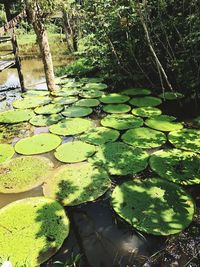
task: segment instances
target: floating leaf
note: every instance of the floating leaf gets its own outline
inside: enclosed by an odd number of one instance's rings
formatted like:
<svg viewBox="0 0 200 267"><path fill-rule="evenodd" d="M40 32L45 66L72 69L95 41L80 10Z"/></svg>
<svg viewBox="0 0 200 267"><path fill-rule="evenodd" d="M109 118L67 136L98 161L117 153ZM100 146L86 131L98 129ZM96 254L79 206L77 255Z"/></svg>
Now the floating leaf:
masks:
<svg viewBox="0 0 200 267"><path fill-rule="evenodd" d="M101 102L107 104L117 103L118 104L127 102L127 101L131 98L125 95L114 93L110 93L112 94L103 95L100 99Z"/></svg>
<svg viewBox="0 0 200 267"><path fill-rule="evenodd" d="M7 144L0 144L0 163L4 162L12 158L15 152L14 149L11 145Z"/></svg>
<svg viewBox="0 0 200 267"><path fill-rule="evenodd" d="M84 83L101 83L105 80L103 79L105 78L101 77L87 78L89 77L85 78L87 77L83 78L81 78L80 81Z"/></svg>
<svg viewBox="0 0 200 267"><path fill-rule="evenodd" d="M62 113L63 116L68 117L74 118L83 117L90 115L93 111L91 108L85 107L71 106L73 107L69 107L65 109Z"/></svg>
<svg viewBox="0 0 200 267"><path fill-rule="evenodd" d="M132 105L139 107L152 107L160 105L162 102L163 101L159 98L150 96L147 96L143 97L139 97L131 99L129 103Z"/></svg>
<svg viewBox="0 0 200 267"><path fill-rule="evenodd" d="M61 89L63 90L59 90L51 92L51 95L57 97L63 97L68 98L70 96L77 96L79 94L79 90L75 89L71 89L71 91L68 87L67 90L64 88Z"/></svg>
<svg viewBox="0 0 200 267"><path fill-rule="evenodd" d="M49 91L45 90L29 90L21 95L23 96L21 97L31 97L34 96L32 97L37 96L48 96L49 95Z"/></svg>
<svg viewBox="0 0 200 267"><path fill-rule="evenodd" d="M75 106L86 107L95 107L99 105L100 104L99 100L95 99L82 99L78 101L77 101L75 105Z"/></svg>
<svg viewBox="0 0 200 267"><path fill-rule="evenodd" d="M103 90L107 89L108 86L106 84L102 83L88 83L81 89L86 90Z"/></svg>
<svg viewBox="0 0 200 267"><path fill-rule="evenodd" d="M23 122L30 120L34 115L33 111L26 109L22 110L10 110L2 112L0 112L0 123L12 124L16 123Z"/></svg>
<svg viewBox="0 0 200 267"><path fill-rule="evenodd" d="M104 111L108 113L126 113L130 111L131 109L132 108L128 105L124 104L111 104L107 105L103 107L103 111Z"/></svg>
<svg viewBox="0 0 200 267"><path fill-rule="evenodd" d="M42 107L37 107L34 111L36 114L47 115L55 114L61 112L64 108L65 107L57 104L47 104L49 105L40 106Z"/></svg>
<svg viewBox="0 0 200 267"><path fill-rule="evenodd" d="M161 94L160 93L159 97L167 100L173 100L180 99L184 97L184 95L178 92L165 92Z"/></svg>
<svg viewBox="0 0 200 267"><path fill-rule="evenodd" d="M78 98L76 97L70 96L66 96L68 97L58 97L54 98L53 103L63 105L67 105L75 103L77 100L78 102Z"/></svg>
<svg viewBox="0 0 200 267"><path fill-rule="evenodd" d="M48 104L51 102L51 98L47 96L42 97L41 95L41 97L37 96L33 97L27 97L21 100L17 100L13 101L13 104L12 102L14 108L21 109L32 108L36 108L36 107Z"/></svg>
<svg viewBox="0 0 200 267"><path fill-rule="evenodd" d="M173 131L178 130L183 128L183 127L182 123L180 123L172 121L173 119L173 117L165 115L161 115L159 116L155 116L150 118L145 121L145 125L146 125L151 128L162 131Z"/></svg>
<svg viewBox="0 0 200 267"><path fill-rule="evenodd" d="M148 89L144 88L131 88L127 89L123 91L121 91L121 94L132 96L141 95L141 96L144 95L150 95L151 93L152 92Z"/></svg>
<svg viewBox="0 0 200 267"><path fill-rule="evenodd" d="M139 108L135 108L132 110L132 114L137 116L146 117L150 117L158 115L161 115L162 111L160 109L153 107L143 107Z"/></svg>
<svg viewBox="0 0 200 267"><path fill-rule="evenodd" d="M79 96L86 98L97 98L102 97L103 93L102 91L96 90L92 90L88 91L84 91L79 93Z"/></svg>
<svg viewBox="0 0 200 267"><path fill-rule="evenodd" d="M32 118L29 122L33 125L38 127L42 127L49 126L56 123L64 118L59 114L53 114L48 116L42 115L38 115Z"/></svg>

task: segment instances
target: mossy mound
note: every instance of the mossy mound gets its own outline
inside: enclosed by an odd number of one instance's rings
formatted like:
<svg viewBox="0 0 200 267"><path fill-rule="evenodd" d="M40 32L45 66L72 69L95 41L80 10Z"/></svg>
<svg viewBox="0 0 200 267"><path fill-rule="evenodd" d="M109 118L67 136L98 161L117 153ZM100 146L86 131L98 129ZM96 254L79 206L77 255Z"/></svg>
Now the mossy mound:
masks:
<svg viewBox="0 0 200 267"><path fill-rule="evenodd" d="M96 167L88 163L84 163L80 165L69 165L58 168L52 178L47 181L43 188L44 190L44 195L57 200L61 202L65 206L69 206L78 205L90 201L94 201L105 193L111 186L111 182L107 173L105 170L99 167Z"/></svg>
<svg viewBox="0 0 200 267"><path fill-rule="evenodd" d="M160 105L162 102L163 101L159 98L150 96L146 96L144 97L139 97L131 99L129 103L132 105L136 106L137 107L152 107Z"/></svg>
<svg viewBox="0 0 200 267"><path fill-rule="evenodd" d="M48 116L42 115L38 115L32 118L29 122L33 125L39 127L43 127L52 125L63 119L63 117L59 114L53 114Z"/></svg>
<svg viewBox="0 0 200 267"><path fill-rule="evenodd" d="M53 167L53 163L48 159L44 157L36 157L30 156L32 157L18 157L6 162L0 164L0 193L15 193L24 192L41 185L48 176Z"/></svg>
<svg viewBox="0 0 200 267"><path fill-rule="evenodd" d="M177 148L178 148L195 152L200 153L200 130L192 129L183 129L169 133L168 138L170 143L171 143Z"/></svg>
<svg viewBox="0 0 200 267"><path fill-rule="evenodd" d="M130 98L130 97L125 95L114 93L110 93L112 94L103 95L100 99L101 102L107 104L118 104L127 102Z"/></svg>
<svg viewBox="0 0 200 267"><path fill-rule="evenodd" d="M183 124L182 123L171 121L173 120L169 118L171 117L169 116L159 115L161 116L155 116L146 120L145 123L148 127L161 131L166 131L170 132L171 131L175 131L183 128Z"/></svg>
<svg viewBox="0 0 200 267"><path fill-rule="evenodd" d="M65 211L59 203L50 199L42 197L35 197L13 202L0 210L0 219L1 223L0 232L0 249L1 257L6 259L7 257L12 262L13 266L37 266L46 261L57 252L62 245L69 232L69 220L65 214Z"/></svg>
<svg viewBox="0 0 200 267"><path fill-rule="evenodd" d="M20 154L27 155L31 155L40 154L52 151L53 150L60 145L61 141L61 138L53 134L46 133L43 133L36 135L22 139L15 144L15 151Z"/></svg>
<svg viewBox="0 0 200 267"><path fill-rule="evenodd" d="M0 144L0 163L2 163L12 158L15 152L13 147L11 145L7 144Z"/></svg>
<svg viewBox="0 0 200 267"><path fill-rule="evenodd" d="M159 97L167 100L175 100L180 99L184 97L184 95L178 92L164 92L164 95L163 93L159 95Z"/></svg>
<svg viewBox="0 0 200 267"><path fill-rule="evenodd" d="M97 127L91 129L84 134L80 136L80 139L83 141L96 145L101 145L109 142L113 142L117 140L119 137L120 133L116 130L111 129L103 127Z"/></svg>
<svg viewBox="0 0 200 267"><path fill-rule="evenodd" d="M65 163L73 163L80 162L85 160L94 154L96 150L95 146L85 143L81 141L74 141L72 142L68 142L62 145L57 148L55 153L54 154L57 160L58 160Z"/></svg>
<svg viewBox="0 0 200 267"><path fill-rule="evenodd" d="M29 90L21 95L23 96L21 97L27 97L42 96L48 96L49 95L49 91L45 90Z"/></svg>
<svg viewBox="0 0 200 267"><path fill-rule="evenodd" d="M52 125L49 127L49 131L55 134L66 136L73 135L77 135L85 132L90 129L93 125L92 121L86 119L78 118L74 118L70 119L66 119L56 124Z"/></svg>
<svg viewBox="0 0 200 267"><path fill-rule="evenodd" d="M188 195L186 191L176 184L157 178L150 178L140 181L137 180L126 182L116 187L112 194L112 204L114 209L117 214L138 230L149 234L158 235L164 235L164 236L178 233L185 229L192 221L194 213L194 204L190 195Z"/></svg>
<svg viewBox="0 0 200 267"><path fill-rule="evenodd" d="M86 107L95 107L99 105L100 104L99 100L95 99L82 99L78 101L77 101L75 105L75 106Z"/></svg>
<svg viewBox="0 0 200 267"><path fill-rule="evenodd" d="M75 103L77 100L78 102L78 98L76 97L70 96L66 96L68 97L57 97L53 99L53 103L60 105L67 105Z"/></svg>
<svg viewBox="0 0 200 267"><path fill-rule="evenodd" d="M48 104L51 102L51 98L47 96L42 97L41 95L41 97L37 96L33 97L27 97L21 100L17 100L13 101L13 104L12 102L14 108L21 109L32 108L36 108L36 107Z"/></svg>
<svg viewBox="0 0 200 267"><path fill-rule="evenodd" d="M150 160L150 165L151 169L155 171L158 175L173 182L182 184L186 185L195 184L200 184L200 156L192 152L188 152L176 149L170 149L166 150L161 150L156 152L151 155Z"/></svg>
<svg viewBox="0 0 200 267"><path fill-rule="evenodd" d="M140 108L136 108L132 110L132 114L137 116L146 117L150 117L158 115L161 115L162 113L163 112L159 109L154 107L142 107Z"/></svg>
<svg viewBox="0 0 200 267"><path fill-rule="evenodd" d="M158 147L164 144L167 140L167 139L164 133L152 129L144 128L137 128L126 131L126 133L122 135L122 140L126 143L135 147L145 148L148 149Z"/></svg>
<svg viewBox="0 0 200 267"><path fill-rule="evenodd" d="M0 112L0 123L11 124L18 123L22 122L29 121L34 115L33 111L26 109L22 110L10 110L2 112Z"/></svg>
<svg viewBox="0 0 200 267"><path fill-rule="evenodd" d="M119 130L123 130L140 127L141 126L143 125L143 120L140 118L132 116L134 115L128 114L111 114L113 115L108 115L101 120L101 125L106 127L110 127Z"/></svg>
<svg viewBox="0 0 200 267"><path fill-rule="evenodd" d="M131 109L131 107L129 105L125 104L109 104L103 107L103 111L107 112L108 113L126 113L130 111Z"/></svg>
<svg viewBox="0 0 200 267"><path fill-rule="evenodd" d="M107 89L108 87L106 84L102 83L88 83L81 89L86 90L99 90L99 91Z"/></svg>
<svg viewBox="0 0 200 267"><path fill-rule="evenodd" d="M102 97L103 93L102 91L96 90L92 90L88 91L84 91L79 93L79 96L86 98L97 98Z"/></svg>
<svg viewBox="0 0 200 267"><path fill-rule="evenodd" d="M69 107L65 109L62 113L63 116L68 117L74 118L83 117L90 115L93 111L91 108L87 107L72 106L74 107Z"/></svg>
<svg viewBox="0 0 200 267"><path fill-rule="evenodd" d="M121 94L123 94L131 96L142 95L140 96L146 95L150 95L151 93L152 92L148 89L144 88L131 88L121 91Z"/></svg>
<svg viewBox="0 0 200 267"><path fill-rule="evenodd" d="M147 153L139 148L134 148L125 144L121 142L115 142L111 143L108 143L98 148L97 152L90 161L91 162L97 166L99 166L103 167L112 175L123 175L134 174L144 170L147 167L148 163L148 157L149 157Z"/></svg>
<svg viewBox="0 0 200 267"><path fill-rule="evenodd" d="M38 107L33 111L37 114L42 115L48 115L60 113L64 108L64 106L56 104L47 104L49 105L40 106L42 107Z"/></svg>

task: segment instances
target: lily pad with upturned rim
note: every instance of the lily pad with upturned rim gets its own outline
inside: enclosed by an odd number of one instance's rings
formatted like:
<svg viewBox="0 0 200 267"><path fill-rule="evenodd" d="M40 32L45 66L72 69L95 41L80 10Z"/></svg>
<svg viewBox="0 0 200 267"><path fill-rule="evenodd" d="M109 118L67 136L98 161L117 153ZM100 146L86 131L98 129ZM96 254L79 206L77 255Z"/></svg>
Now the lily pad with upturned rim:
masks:
<svg viewBox="0 0 200 267"><path fill-rule="evenodd" d="M73 107L69 107L65 109L62 113L63 116L71 118L75 118L84 117L89 115L94 111L90 108L86 107L72 106Z"/></svg>
<svg viewBox="0 0 200 267"><path fill-rule="evenodd" d="M23 109L25 110L10 110L2 112L0 112L0 123L9 124L13 124L23 122L29 121L34 115L34 113L33 111L28 109Z"/></svg>
<svg viewBox="0 0 200 267"><path fill-rule="evenodd" d="M15 144L15 151L20 154L27 155L31 155L40 154L52 151L60 145L62 140L61 139L60 137L53 134L47 133L43 133L36 135L22 139Z"/></svg>
<svg viewBox="0 0 200 267"><path fill-rule="evenodd" d="M79 96L86 98L90 98L88 99L93 98L98 98L103 96L101 95L105 94L101 91L97 90L92 90L88 91L84 91L79 93Z"/></svg>
<svg viewBox="0 0 200 267"><path fill-rule="evenodd" d="M36 96L34 97L27 97L21 100L17 100L13 101L13 104L12 102L14 108L21 109L36 108L36 107L48 104L51 102L51 98L47 96L39 97L40 96Z"/></svg>
<svg viewBox="0 0 200 267"><path fill-rule="evenodd" d="M38 115L34 117L29 121L30 123L31 124L38 127L42 127L49 126L56 123L64 118L59 114L53 114L48 116L42 115Z"/></svg>
<svg viewBox="0 0 200 267"><path fill-rule="evenodd" d="M56 104L47 104L49 105L40 106L42 107L38 107L33 111L37 114L42 115L48 115L60 113L64 108L64 106Z"/></svg>
<svg viewBox="0 0 200 267"><path fill-rule="evenodd" d="M0 144L0 163L2 163L12 158L15 152L13 147L11 145L7 144Z"/></svg>
<svg viewBox="0 0 200 267"><path fill-rule="evenodd" d="M161 94L160 93L159 97L167 100L175 100L183 98L185 96L181 93L177 92L165 92Z"/></svg>
<svg viewBox="0 0 200 267"><path fill-rule="evenodd" d="M57 97L53 99L52 103L58 104L61 105L67 105L72 104L78 101L78 98L76 97L70 96L66 96L68 97Z"/></svg>
<svg viewBox="0 0 200 267"><path fill-rule="evenodd" d="M157 115L161 115L162 113L163 112L159 109L154 107L143 107L139 108L135 108L131 110L133 111L131 111L133 115L144 117L151 117Z"/></svg>
<svg viewBox="0 0 200 267"><path fill-rule="evenodd" d="M131 88L121 91L121 94L132 96L141 95L141 96L144 95L150 95L151 93L152 92L148 89L144 88Z"/></svg>
<svg viewBox="0 0 200 267"><path fill-rule="evenodd" d="M126 221L138 230L149 234L166 236L178 233L185 229L192 221L195 209L192 197L182 188L180 186L162 179L156 178L150 178L140 181L136 180L125 182L115 188L112 194L112 205L116 213Z"/></svg>
<svg viewBox="0 0 200 267"><path fill-rule="evenodd" d="M21 95L23 96L21 97L25 97L38 96L48 96L49 95L49 91L45 90L29 90Z"/></svg>
<svg viewBox="0 0 200 267"><path fill-rule="evenodd" d="M109 105L105 105L103 108L103 111L109 113L126 113L130 111L131 109L131 107L129 105L125 104L107 104Z"/></svg>
<svg viewBox="0 0 200 267"><path fill-rule="evenodd" d="M155 148L161 146L165 143L166 143L167 139L164 133L151 129L141 127L143 128L139 128L131 129L125 132L122 136L122 140L126 143L135 147L145 148L148 149Z"/></svg>
<svg viewBox="0 0 200 267"><path fill-rule="evenodd" d="M86 107L95 107L99 105L100 104L99 100L95 99L82 99L78 101L75 103L75 106Z"/></svg>
<svg viewBox="0 0 200 267"><path fill-rule="evenodd" d="M81 78L80 81L84 83L101 83L105 80L104 79L103 77L90 77L92 78L88 77L83 77L85 78Z"/></svg>
<svg viewBox="0 0 200 267"><path fill-rule="evenodd" d="M162 102L163 101L159 98L150 96L146 96L144 97L138 97L132 98L129 102L130 104L135 106L138 107L152 107L160 105Z"/></svg>
<svg viewBox="0 0 200 267"><path fill-rule="evenodd" d="M103 83L88 83L83 87L81 88L84 90L99 90L99 91L107 89L109 87L105 84Z"/></svg>
<svg viewBox="0 0 200 267"><path fill-rule="evenodd" d="M129 96L124 95L115 93L111 93L111 94L104 95L99 99L102 103L107 104L119 104L127 102L130 98Z"/></svg>
<svg viewBox="0 0 200 267"><path fill-rule="evenodd" d="M100 167L96 167L88 163L83 163L80 165L75 164L71 165L66 165L61 167L57 169L52 178L47 181L44 185L43 189L44 195L50 197L59 201L65 206L72 206L81 204L90 201L94 201L105 193L111 186L111 181L107 173L104 169Z"/></svg>
<svg viewBox="0 0 200 267"><path fill-rule="evenodd" d="M170 119L170 116L161 115L159 116L155 116L150 118L145 121L145 125L151 128L161 131L168 131L166 132L175 131L183 128L183 124L179 122L177 122L171 121L174 119Z"/></svg>
<svg viewBox="0 0 200 267"><path fill-rule="evenodd" d="M156 152L151 155L150 160L150 165L151 169L157 173L161 177L173 182L183 184L183 185L200 184L200 155L196 154L192 152L188 152L177 149L169 149L165 150L161 150Z"/></svg>
<svg viewBox="0 0 200 267"><path fill-rule="evenodd" d="M62 145L57 148L55 153L54 154L57 160L58 160L65 163L73 163L80 162L85 160L91 156L95 153L96 149L94 145L91 145L81 141L75 141L71 142L68 142Z"/></svg>
<svg viewBox="0 0 200 267"><path fill-rule="evenodd" d="M65 213L65 211L61 205L56 201L43 197L35 197L31 198L28 198L17 201L10 204L0 210L0 219L1 223L0 232L0 244L1 258L8 259L12 262L13 266L37 266L46 261L56 253L62 245L69 232L69 220Z"/></svg>
<svg viewBox="0 0 200 267"><path fill-rule="evenodd" d="M63 97L68 98L70 96L77 96L79 94L79 90L75 89L68 90L64 90L64 88L61 89L63 90L59 90L51 92L51 95L55 97Z"/></svg>

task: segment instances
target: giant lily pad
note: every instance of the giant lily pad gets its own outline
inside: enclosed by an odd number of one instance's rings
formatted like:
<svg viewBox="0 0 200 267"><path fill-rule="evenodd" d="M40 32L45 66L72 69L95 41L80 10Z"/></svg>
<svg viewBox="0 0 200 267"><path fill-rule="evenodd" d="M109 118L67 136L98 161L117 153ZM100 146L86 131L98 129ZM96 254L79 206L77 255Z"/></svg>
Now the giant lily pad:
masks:
<svg viewBox="0 0 200 267"><path fill-rule="evenodd" d="M15 152L13 147L11 145L5 144L0 144L0 163L1 163L8 160L12 158Z"/></svg>
<svg viewBox="0 0 200 267"><path fill-rule="evenodd" d="M41 185L48 176L53 167L53 163L48 159L44 157L36 157L30 156L32 157L18 157L6 162L0 164L0 193L15 193L24 192Z"/></svg>
<svg viewBox="0 0 200 267"><path fill-rule="evenodd" d="M135 106L138 107L152 107L160 105L162 102L163 101L159 98L150 96L146 96L144 97L140 97L134 98L130 100L130 104Z"/></svg>
<svg viewBox="0 0 200 267"><path fill-rule="evenodd" d="M155 116L146 120L144 124L151 128L162 131L173 131L178 130L183 128L183 124L181 123L175 122L171 120L170 122L170 116L167 116L161 115L159 116Z"/></svg>
<svg viewBox="0 0 200 267"><path fill-rule="evenodd" d="M128 114L111 114L113 115L108 115L101 120L101 125L106 127L110 127L119 130L123 130L140 127L141 126L143 125L143 120L140 118L132 116L134 115Z"/></svg>
<svg viewBox="0 0 200 267"><path fill-rule="evenodd" d="M74 118L80 117L84 117L89 115L94 111L90 108L86 107L80 107L72 106L74 107L69 107L65 109L62 113L63 116Z"/></svg>
<svg viewBox="0 0 200 267"><path fill-rule="evenodd" d="M111 182L107 173L105 170L99 167L96 167L88 163L84 163L80 165L69 165L58 168L52 178L48 180L44 187L44 192L45 196L52 197L50 198L56 199L66 206L70 205L71 206L80 204L86 202L95 200L105 193L110 186L111 186Z"/></svg>
<svg viewBox="0 0 200 267"><path fill-rule="evenodd" d="M146 117L150 117L158 115L161 115L162 111L160 109L153 107L143 107L139 108L136 108L132 110L132 114L137 116Z"/></svg>
<svg viewBox="0 0 200 267"><path fill-rule="evenodd" d="M118 104L127 102L130 98L130 97L125 95L114 93L110 93L112 94L103 95L100 99L101 102L107 104L112 104L116 103Z"/></svg>
<svg viewBox="0 0 200 267"><path fill-rule="evenodd" d="M103 127L97 127L91 129L84 134L80 136L80 139L83 141L96 145L100 145L104 144L108 142L113 142L117 140L120 134L117 130L115 130Z"/></svg>
<svg viewBox="0 0 200 267"><path fill-rule="evenodd" d="M141 96L144 95L150 95L151 93L152 92L148 89L144 88L131 88L127 89L123 91L121 91L121 94L132 96L141 95Z"/></svg>
<svg viewBox="0 0 200 267"><path fill-rule="evenodd" d="M104 111L108 113L126 113L130 111L131 109L131 107L129 105L125 104L111 104L107 105L103 107L103 111Z"/></svg>
<svg viewBox="0 0 200 267"><path fill-rule="evenodd" d="M48 115L55 114L61 112L64 108L64 106L56 104L49 104L47 105L43 105L45 106L38 107L34 110L36 114L44 115Z"/></svg>
<svg viewBox="0 0 200 267"><path fill-rule="evenodd" d="M29 121L32 125L40 127L50 126L50 125L54 124L63 119L63 117L59 114L53 114L48 116L42 115L38 115L34 117Z"/></svg>
<svg viewBox="0 0 200 267"><path fill-rule="evenodd" d="M29 90L21 95L24 97L28 97L39 96L48 96L49 95L49 91L45 90Z"/></svg>
<svg viewBox="0 0 200 267"><path fill-rule="evenodd" d="M67 105L75 103L77 100L78 102L78 98L76 97L70 96L66 96L68 97L58 97L54 98L53 103L63 105Z"/></svg>
<svg viewBox="0 0 200 267"><path fill-rule="evenodd" d="M26 109L22 110L10 110L2 112L0 112L0 123L12 124L16 123L23 122L30 120L34 115L33 111Z"/></svg>
<svg viewBox="0 0 200 267"><path fill-rule="evenodd" d="M135 147L148 148L148 149L158 147L164 144L167 140L167 139L164 133L152 129L144 128L137 128L126 131L126 133L122 135L122 140L126 143L131 145Z"/></svg>
<svg viewBox="0 0 200 267"><path fill-rule="evenodd" d="M49 131L55 134L66 136L72 135L76 135L85 132L91 128L93 124L92 121L86 119L78 118L71 118L63 120L62 121L49 127Z"/></svg>
<svg viewBox="0 0 200 267"><path fill-rule="evenodd" d="M112 204L116 213L134 227L140 231L155 235L169 235L178 233L185 229L192 221L194 212L194 204L190 195L188 195L186 191L176 184L157 178L150 178L140 181L136 180L127 182L117 186L113 192L112 197Z"/></svg>
<svg viewBox="0 0 200 267"><path fill-rule="evenodd" d="M192 152L188 152L176 149L170 149L166 150L161 150L156 152L151 155L150 160L150 165L153 171L154 170L160 176L169 180L173 182L187 185L190 184L200 184L200 156Z"/></svg>
<svg viewBox="0 0 200 267"><path fill-rule="evenodd" d="M79 94L79 90L75 89L71 89L71 91L68 87L67 89L69 90L67 90L63 88L61 89L63 90L59 90L51 92L51 95L57 97L63 97L68 98L70 96L75 96Z"/></svg>
<svg viewBox="0 0 200 267"><path fill-rule="evenodd" d="M147 153L139 148L134 148L125 144L121 142L115 142L111 143L108 143L99 147L98 151L97 152L90 161L95 164L95 165L104 167L111 175L121 175L134 174L144 170L147 167L148 163L148 157L149 157Z"/></svg>
<svg viewBox="0 0 200 267"><path fill-rule="evenodd" d="M88 83L81 89L86 90L103 90L107 89L108 86L106 84L102 83Z"/></svg>
<svg viewBox="0 0 200 267"><path fill-rule="evenodd" d="M30 155L39 154L45 153L53 150L60 145L61 141L61 138L53 134L46 133L43 133L36 135L22 139L15 144L15 151L20 154L26 155Z"/></svg>
<svg viewBox="0 0 200 267"><path fill-rule="evenodd" d="M170 143L171 143L176 147L182 149L191 151L195 152L200 153L200 130L192 129L180 129L182 130L175 131L170 133L168 136Z"/></svg>
<svg viewBox="0 0 200 267"><path fill-rule="evenodd" d="M13 202L0 210L0 219L1 223L0 232L0 245L1 257L7 259L8 257L14 266L37 266L46 261L57 252L57 251L62 245L69 232L69 220L65 214L65 211L59 203L50 199L42 197L35 197Z"/></svg>
<svg viewBox="0 0 200 267"><path fill-rule="evenodd" d="M82 78L79 80L84 83L101 83L105 80L104 79L103 77L92 77L94 78L90 77L92 78L86 77Z"/></svg>
<svg viewBox="0 0 200 267"><path fill-rule="evenodd" d="M37 96L33 97L27 97L21 100L17 100L13 101L13 107L17 108L18 109L35 108L39 106L45 105L50 103L51 102L51 98L47 96L42 97L41 95L41 97Z"/></svg>
<svg viewBox="0 0 200 267"><path fill-rule="evenodd" d="M184 95L178 92L165 92L161 94L160 93L159 97L167 100L174 100L179 99L184 97Z"/></svg>
<svg viewBox="0 0 200 267"><path fill-rule="evenodd" d="M77 101L75 105L75 106L86 107L95 107L99 105L100 104L99 100L95 99L82 99L78 101Z"/></svg>
<svg viewBox="0 0 200 267"><path fill-rule="evenodd" d="M102 97L103 93L102 91L96 90L92 90L88 91L84 91L79 93L79 96L86 98L97 98Z"/></svg>
<svg viewBox="0 0 200 267"><path fill-rule="evenodd" d="M85 160L94 154L96 150L95 146L85 143L81 141L72 141L74 142L69 142L62 145L57 148L55 153L54 154L57 159L62 162L69 163L73 163L80 162Z"/></svg>

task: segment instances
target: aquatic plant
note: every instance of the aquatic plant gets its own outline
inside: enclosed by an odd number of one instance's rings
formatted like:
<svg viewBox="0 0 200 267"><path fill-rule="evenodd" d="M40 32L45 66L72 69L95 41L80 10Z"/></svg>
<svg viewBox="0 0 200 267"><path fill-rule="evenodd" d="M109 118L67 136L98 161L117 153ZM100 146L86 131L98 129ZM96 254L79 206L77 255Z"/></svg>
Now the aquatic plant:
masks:
<svg viewBox="0 0 200 267"><path fill-rule="evenodd" d="M13 101L13 103L12 103L14 108L21 109L32 108L36 108L36 107L48 104L51 102L51 98L47 96L39 97L40 96L36 96L34 97L26 97L23 99Z"/></svg>
<svg viewBox="0 0 200 267"><path fill-rule="evenodd" d="M65 108L65 109L62 113L63 116L68 117L75 118L80 117L84 117L89 115L94 111L91 108L87 107L71 106L73 107L69 107Z"/></svg>
<svg viewBox="0 0 200 267"><path fill-rule="evenodd" d="M124 95L115 93L111 93L111 94L104 95L99 99L102 103L109 104L118 104L127 102L130 98L129 96Z"/></svg>
<svg viewBox="0 0 200 267"><path fill-rule="evenodd" d="M64 96L62 97L57 97L53 99L52 103L63 105L67 105L75 103L77 100L78 102L78 98L73 96L69 96L65 97Z"/></svg>
<svg viewBox="0 0 200 267"><path fill-rule="evenodd" d="M165 92L159 95L159 97L167 100L175 100L183 98L185 96L181 93L177 92L172 92L168 91L170 92Z"/></svg>
<svg viewBox="0 0 200 267"><path fill-rule="evenodd" d="M145 121L145 125L146 125L151 128L161 131L175 131L183 128L183 124L179 122L174 122L173 119L174 121L173 117L165 115L158 115L160 116L155 116L150 118Z"/></svg>
<svg viewBox="0 0 200 267"><path fill-rule="evenodd" d="M88 91L83 91L79 93L79 96L86 98L97 98L102 97L103 93L102 91L96 90L92 90Z"/></svg>
<svg viewBox="0 0 200 267"><path fill-rule="evenodd" d="M0 144L0 163L4 162L12 158L15 152L14 149L11 145L7 144Z"/></svg>
<svg viewBox="0 0 200 267"><path fill-rule="evenodd" d="M138 107L152 107L160 105L162 102L163 101L159 98L150 96L146 96L144 97L138 97L132 98L129 102L130 104L135 106Z"/></svg>
<svg viewBox="0 0 200 267"><path fill-rule="evenodd" d="M53 114L48 116L44 115L39 115L35 116L29 121L30 123L31 124L38 127L42 127L49 126L56 123L61 120L63 119L62 115L58 114Z"/></svg>
<svg viewBox="0 0 200 267"><path fill-rule="evenodd" d="M157 115L161 115L162 113L163 112L159 109L154 107L142 107L138 108L131 109L133 110L131 111L133 115L144 117L151 117Z"/></svg>
<svg viewBox="0 0 200 267"><path fill-rule="evenodd" d="M29 121L34 115L34 112L32 110L26 109L22 109L24 110L10 110L2 112L0 112L0 123L9 124L13 124L23 122Z"/></svg>
<svg viewBox="0 0 200 267"><path fill-rule="evenodd" d="M144 88L131 88L121 91L121 94L132 96L141 95L141 96L146 95L150 95L151 93L152 92L148 89Z"/></svg>
<svg viewBox="0 0 200 267"><path fill-rule="evenodd" d="M100 104L99 100L95 99L91 99L93 98L89 99L82 99L76 102L75 105L75 106L86 107L95 107L99 105Z"/></svg>
<svg viewBox="0 0 200 267"><path fill-rule="evenodd" d="M34 111L36 114L43 115L48 115L60 113L64 108L64 106L57 104L49 104L39 107L35 108Z"/></svg>
<svg viewBox="0 0 200 267"><path fill-rule="evenodd" d="M107 104L109 105L105 105L103 108L103 112L104 111L108 113L126 113L130 111L131 109L131 107L129 105L125 104Z"/></svg>
<svg viewBox="0 0 200 267"><path fill-rule="evenodd" d="M88 83L84 85L82 89L85 90L99 90L99 91L107 89L108 86L106 84L102 83Z"/></svg>

